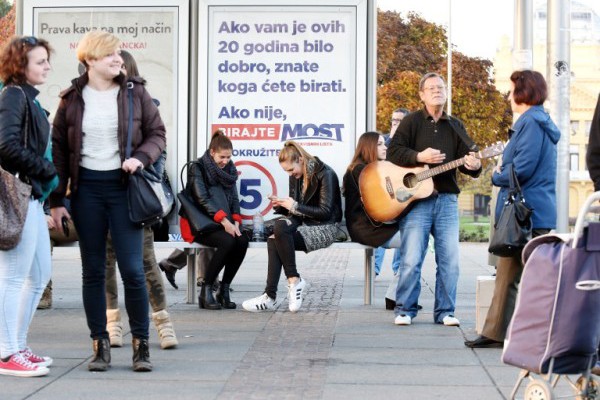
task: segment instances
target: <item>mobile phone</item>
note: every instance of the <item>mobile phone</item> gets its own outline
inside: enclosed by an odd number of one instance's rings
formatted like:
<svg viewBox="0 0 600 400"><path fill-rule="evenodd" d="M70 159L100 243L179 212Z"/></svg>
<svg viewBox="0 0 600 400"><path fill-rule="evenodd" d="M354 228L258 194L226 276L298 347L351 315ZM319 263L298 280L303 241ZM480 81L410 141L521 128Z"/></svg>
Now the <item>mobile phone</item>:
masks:
<svg viewBox="0 0 600 400"><path fill-rule="evenodd" d="M66 237L69 237L70 235L69 222L68 224L69 220L66 216L63 216L61 220L62 228L63 232Z"/></svg>

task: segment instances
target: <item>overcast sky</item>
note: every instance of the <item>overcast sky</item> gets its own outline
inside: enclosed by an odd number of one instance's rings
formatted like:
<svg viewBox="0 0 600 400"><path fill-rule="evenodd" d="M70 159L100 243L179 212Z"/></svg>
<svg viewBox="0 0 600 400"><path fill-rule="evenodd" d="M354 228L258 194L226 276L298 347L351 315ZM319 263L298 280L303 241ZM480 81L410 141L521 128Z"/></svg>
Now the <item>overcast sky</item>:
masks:
<svg viewBox="0 0 600 400"><path fill-rule="evenodd" d="M447 27L450 14L452 19L452 25L451 30L452 40L457 50L469 56L493 59L497 48L503 35L508 35L512 42L514 23L514 0L377 0L379 8L383 10L392 10L401 12L403 16L410 11L416 11L427 20ZM576 0L580 3L590 5L600 16L600 0ZM534 8L545 1L534 0Z"/></svg>

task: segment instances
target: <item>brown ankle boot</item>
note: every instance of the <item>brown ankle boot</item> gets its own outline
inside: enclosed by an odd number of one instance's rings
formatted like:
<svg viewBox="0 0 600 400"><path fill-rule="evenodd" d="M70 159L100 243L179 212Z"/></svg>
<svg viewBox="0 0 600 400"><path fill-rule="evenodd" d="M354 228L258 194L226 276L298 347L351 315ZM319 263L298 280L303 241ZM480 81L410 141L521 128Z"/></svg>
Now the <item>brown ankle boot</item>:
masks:
<svg viewBox="0 0 600 400"><path fill-rule="evenodd" d="M111 360L109 339L102 338L104 339L97 339L93 340L93 346L94 356L92 360L88 365L88 371L99 371L101 372L106 371L110 368L110 364Z"/></svg>
<svg viewBox="0 0 600 400"><path fill-rule="evenodd" d="M160 341L160 345L162 349L167 349L176 347L178 345L178 341L168 312L165 310L161 310L152 314L152 319L157 330Z"/></svg>
<svg viewBox="0 0 600 400"><path fill-rule="evenodd" d="M152 371L152 365L150 361L148 339L133 338L132 344L133 350L133 371L138 372L147 372Z"/></svg>

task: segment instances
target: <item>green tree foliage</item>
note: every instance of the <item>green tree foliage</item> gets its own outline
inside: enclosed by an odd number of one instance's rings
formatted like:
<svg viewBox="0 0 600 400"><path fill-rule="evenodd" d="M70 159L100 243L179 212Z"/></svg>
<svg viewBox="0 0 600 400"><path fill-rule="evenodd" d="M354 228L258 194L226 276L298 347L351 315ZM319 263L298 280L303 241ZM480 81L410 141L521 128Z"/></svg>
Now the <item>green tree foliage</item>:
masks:
<svg viewBox="0 0 600 400"><path fill-rule="evenodd" d="M12 5L9 1L5 0L0 0L0 17L4 17L14 6L14 1Z"/></svg>
<svg viewBox="0 0 600 400"><path fill-rule="evenodd" d="M425 20L417 14L411 13L403 19L398 12L378 10L378 50L377 129L382 132L389 132L391 114L394 109L403 107L413 111L422 107L418 93L418 83L421 76L427 72L438 72L443 76L447 76L447 40L445 28ZM500 93L496 88L492 76L492 63L485 59L469 57L457 51L453 51L452 90L452 114L463 121L470 135L481 149L499 140L506 140L506 133L512 121L510 106L505 94ZM463 179L463 189L475 193L489 194L491 188L489 177L491 169L489 165L494 164L495 160L484 161L485 174L479 180Z"/></svg>
<svg viewBox="0 0 600 400"><path fill-rule="evenodd" d="M15 18L16 6L14 3L9 10L0 20L0 47L11 37L15 34ZM0 0L0 4L2 3Z"/></svg>

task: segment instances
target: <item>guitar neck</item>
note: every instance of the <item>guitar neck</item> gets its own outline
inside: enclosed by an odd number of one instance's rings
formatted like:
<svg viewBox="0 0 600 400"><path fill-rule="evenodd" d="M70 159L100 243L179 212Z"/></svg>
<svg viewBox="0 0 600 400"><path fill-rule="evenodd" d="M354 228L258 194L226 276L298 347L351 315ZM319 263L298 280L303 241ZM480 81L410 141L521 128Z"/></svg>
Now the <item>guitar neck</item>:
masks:
<svg viewBox="0 0 600 400"><path fill-rule="evenodd" d="M442 173L458 167L465 164L465 158L461 158L450 162L421 172L416 175L418 181L422 181Z"/></svg>

